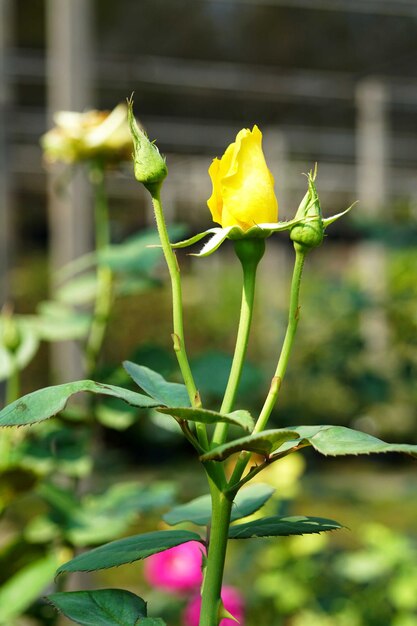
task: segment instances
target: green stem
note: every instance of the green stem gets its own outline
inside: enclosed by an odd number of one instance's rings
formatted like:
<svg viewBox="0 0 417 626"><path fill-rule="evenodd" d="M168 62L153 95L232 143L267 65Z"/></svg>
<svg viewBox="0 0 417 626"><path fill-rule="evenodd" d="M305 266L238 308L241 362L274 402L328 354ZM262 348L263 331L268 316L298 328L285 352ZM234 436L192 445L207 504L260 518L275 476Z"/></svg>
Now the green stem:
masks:
<svg viewBox="0 0 417 626"><path fill-rule="evenodd" d="M13 369L8 378L6 384L6 405L10 404L19 398L20 392L20 374L14 353L12 357L13 361Z"/></svg>
<svg viewBox="0 0 417 626"><path fill-rule="evenodd" d="M220 621L221 597L221 593L223 574L226 554L228 535L232 506L232 500L228 499L209 479L212 502L212 513L206 571L202 588L202 602L199 626L218 626Z"/></svg>
<svg viewBox="0 0 417 626"><path fill-rule="evenodd" d="M242 264L243 278L242 298L239 324L233 360L220 412L224 414L232 411L241 377L247 349L253 313L257 267L265 251L265 239L246 240L235 240L235 250ZM223 423L217 423L213 437L213 445L223 444L227 436L228 425Z"/></svg>
<svg viewBox="0 0 417 626"><path fill-rule="evenodd" d="M92 321L85 351L86 365L86 373L90 378L95 372L104 340L111 309L113 274L109 267L98 264L97 269L97 289ZM97 254L104 250L110 243L110 235L109 212L105 188L104 167L101 162L94 162L91 166L91 180L93 185L95 197L95 249Z"/></svg>
<svg viewBox="0 0 417 626"><path fill-rule="evenodd" d="M281 352L275 373L271 383L270 389L254 429L253 434L264 430L278 396L283 379L285 375L290 356L294 341L299 319L299 297L302 274L305 258L305 253L296 250L296 255L293 273L291 288L289 314L287 328Z"/></svg>
<svg viewBox="0 0 417 626"><path fill-rule="evenodd" d="M182 290L180 272L176 256L171 246L163 212L162 204L160 194L161 184L157 184L150 189L151 193L157 227L163 251L170 275L172 291L173 311L173 332L172 336L174 349L184 382L186 386L191 404L194 407L201 406L201 401L192 374L186 351L183 323ZM206 428L204 424L197 424L196 428L199 441L204 448L208 449L208 440Z"/></svg>
<svg viewBox="0 0 417 626"><path fill-rule="evenodd" d="M253 434L257 433L265 429L267 423L273 408L277 400L281 386L287 367L294 341L299 319L299 297L302 274L306 252L296 251L296 255L291 285L289 314L286 332L283 344L273 379L272 379L269 391L258 419L253 430ZM250 457L249 453L242 453L236 464L236 465L229 482L230 486L240 479Z"/></svg>
<svg viewBox="0 0 417 626"><path fill-rule="evenodd" d="M15 436L18 434L15 429L7 428L2 428L0 434L0 471L8 468L10 464L10 458ZM17 400L20 394L20 373L16 361L15 353L10 353L10 357L13 361L13 368L6 382L5 399L6 406Z"/></svg>

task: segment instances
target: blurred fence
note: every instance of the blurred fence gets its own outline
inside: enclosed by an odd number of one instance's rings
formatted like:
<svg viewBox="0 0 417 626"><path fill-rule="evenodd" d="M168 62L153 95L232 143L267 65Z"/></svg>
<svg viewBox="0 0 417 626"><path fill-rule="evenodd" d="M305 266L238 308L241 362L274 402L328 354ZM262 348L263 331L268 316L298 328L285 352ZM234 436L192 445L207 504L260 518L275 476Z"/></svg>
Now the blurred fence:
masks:
<svg viewBox="0 0 417 626"><path fill-rule="evenodd" d="M57 199L43 169L39 137L51 123L51 112L55 109L81 109L101 101L114 105L135 89L139 104L142 89L155 88L163 96L164 90L187 96L197 93L206 98L228 97L238 106L247 101L259 102L270 107L284 103L299 109L293 123L264 128L265 148L269 165L275 176L282 217L291 217L305 189L303 173L319 162L319 189L325 210L333 213L358 199L361 213L378 218L393 201L417 199L417 130L412 120L417 116L417 84L392 77L356 77L346 73L288 70L270 67L147 56L115 58L95 57L93 42L93 17L90 3L82 0L51 0L46 3L47 44L44 50L13 48L11 5L8 0L1 0L0 54L1 107L0 118L1 234L0 275L6 278L11 256L12 229L10 214L20 195L46 198L49 187L49 222L51 261L55 268L88 248L90 235L89 213L84 206L91 202L82 180L75 181L64 202ZM239 123L229 115L222 119L197 119L168 113L164 116L148 115L141 120L168 158L170 174L164 190L171 219L179 219L199 227L210 188L207 169L211 156L220 155L239 129ZM384 255L380 246L364 244L357 252L364 282L378 299L383 291ZM109 183L113 197L133 200L145 196L129 173L125 176L115 175ZM384 318L363 320L365 332L376 352L384 333ZM46 90L47 98L29 106L16 92L19 88L22 92ZM321 123L302 125L302 109L316 108ZM340 108L340 124L326 125L326 114ZM6 281L2 281L2 298L7 297ZM369 281L369 273L379 276L379 281ZM31 207L19 206L19 210L26 211Z"/></svg>

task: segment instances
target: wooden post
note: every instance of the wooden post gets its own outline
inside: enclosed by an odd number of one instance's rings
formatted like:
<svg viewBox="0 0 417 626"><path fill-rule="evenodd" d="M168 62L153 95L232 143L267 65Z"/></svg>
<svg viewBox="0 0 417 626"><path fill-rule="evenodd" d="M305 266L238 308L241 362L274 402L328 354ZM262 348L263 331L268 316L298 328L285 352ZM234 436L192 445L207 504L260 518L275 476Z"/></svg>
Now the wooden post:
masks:
<svg viewBox="0 0 417 626"><path fill-rule="evenodd" d="M259 336L262 347L263 361L268 364L272 373L277 361L282 338L280 323L280 317L285 323L287 315L286 307L288 303L288 283L290 276L293 251L292 246L288 246L289 237L288 232L274 234L266 243L266 253L259 266L257 291L258 295L255 313L258 317L260 329ZM287 144L284 135L276 128L270 127L265 134L264 145L266 160L275 180L275 189L279 205L279 219L291 219L294 215L297 207L289 207L290 192L288 182L289 164Z"/></svg>
<svg viewBox="0 0 417 626"><path fill-rule="evenodd" d="M7 130L9 119L11 95L11 90L8 79L7 64L7 53L10 43L12 31L12 0L0 0L0 306L2 306L9 296L9 282L8 277L10 265L11 245L12 238L10 221L11 189L10 147Z"/></svg>
<svg viewBox="0 0 417 626"><path fill-rule="evenodd" d="M92 106L91 74L92 44L92 7L91 0L47 0L47 27L48 49L47 77L48 93L48 124L53 126L53 113L60 110L81 111ZM91 249L92 241L92 214L88 183L82 169L78 168L68 184L62 190L57 184L65 168L58 164L52 171L49 182L49 211L51 286L52 292L56 286L53 276L57 269ZM52 348L52 365L54 378L59 382L76 379L82 372L81 357L74 341L61 344L54 344Z"/></svg>
<svg viewBox="0 0 417 626"><path fill-rule="evenodd" d="M388 101L387 87L379 80L371 78L362 81L357 88L357 189L359 203L358 210L371 219L382 219L388 203L388 168L389 146ZM381 369L386 361L385 357L389 341L389 328L384 307L387 292L386 279L386 251L381 243L376 241L365 241L358 246L358 267L361 286L368 295L372 305L363 313L361 322L363 335L367 350L367 360L370 366L376 369Z"/></svg>

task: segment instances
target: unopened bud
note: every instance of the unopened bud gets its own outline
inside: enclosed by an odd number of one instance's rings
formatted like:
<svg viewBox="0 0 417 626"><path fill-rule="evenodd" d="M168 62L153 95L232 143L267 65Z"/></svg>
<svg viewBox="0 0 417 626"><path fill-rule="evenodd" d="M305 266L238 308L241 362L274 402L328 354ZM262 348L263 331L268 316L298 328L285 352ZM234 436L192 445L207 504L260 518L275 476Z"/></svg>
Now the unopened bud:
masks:
<svg viewBox="0 0 417 626"><path fill-rule="evenodd" d="M151 193L155 187L160 185L165 178L168 172L165 160L154 143L150 141L146 134L139 128L133 113L133 101L131 98L128 102L128 118L130 129L132 135L134 147L133 157L135 178L145 186Z"/></svg>
<svg viewBox="0 0 417 626"><path fill-rule="evenodd" d="M295 217L296 220L303 220L293 226L290 232L290 237L294 243L295 250L306 253L311 249L320 246L323 240L324 234L324 226L319 198L317 192L314 182L316 177L317 169L315 168L314 172L310 172L307 176L308 180L308 190L300 204Z"/></svg>
<svg viewBox="0 0 417 626"><path fill-rule="evenodd" d="M9 352L14 353L17 351L21 343L21 334L13 314L11 307L5 306L2 311L1 320L1 343Z"/></svg>

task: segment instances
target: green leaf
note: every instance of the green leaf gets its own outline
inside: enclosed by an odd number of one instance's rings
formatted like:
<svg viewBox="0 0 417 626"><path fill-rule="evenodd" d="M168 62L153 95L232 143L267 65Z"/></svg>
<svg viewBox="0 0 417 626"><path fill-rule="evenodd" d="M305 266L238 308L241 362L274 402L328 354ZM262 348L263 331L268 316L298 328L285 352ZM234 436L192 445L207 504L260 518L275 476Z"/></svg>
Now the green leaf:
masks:
<svg viewBox="0 0 417 626"><path fill-rule="evenodd" d="M417 445L401 444L389 444L369 434L359 431L340 426L324 425L318 426L306 426L294 427L294 431L298 432L298 441L291 442L290 444L284 444L280 451L284 451L288 446L305 445L311 445L315 450L324 455L332 456L353 455L377 453L398 452L402 452L417 457Z"/></svg>
<svg viewBox="0 0 417 626"><path fill-rule="evenodd" d="M18 449L18 459L19 465L35 471L39 474L52 474L57 471L61 472L68 476L79 477L85 476L91 471L92 463L90 452L90 438L88 428L70 428L64 426L56 420L52 420L48 423L46 422L22 441Z"/></svg>
<svg viewBox="0 0 417 626"><path fill-rule="evenodd" d="M134 408L120 400L115 398L108 398L107 400L97 404L95 410L95 414L98 421L105 426L119 431L123 431L132 425L136 420L137 416L137 412Z"/></svg>
<svg viewBox="0 0 417 626"><path fill-rule="evenodd" d="M72 492L63 488L50 483L42 483L36 492L47 502L51 510L48 514L36 517L27 524L25 531L25 538L37 542L47 541L57 537L63 537L71 544L77 546L93 546L110 541L124 534L136 519L138 514L155 510L164 507L172 501L174 490L173 483L159 482L152 485L142 485L138 483L126 482L112 486L104 493L84 496L80 501L74 499Z"/></svg>
<svg viewBox="0 0 417 626"><path fill-rule="evenodd" d="M210 495L204 495L185 504L175 507L163 516L164 521L171 525L186 522L191 522L197 525L207 526L211 519L211 500ZM238 492L233 504L231 517L231 521L237 520L252 514L264 505L268 499L272 496L274 489L268 485L264 484L254 484Z"/></svg>
<svg viewBox="0 0 417 626"><path fill-rule="evenodd" d="M178 419L191 421L208 424L214 424L219 422L223 422L239 426L245 430L250 432L254 426L254 420L248 411L242 410L238 410L227 414L223 414L209 410L200 408L180 407L176 408L170 407L164 408L158 408L158 412L168 414Z"/></svg>
<svg viewBox="0 0 417 626"><path fill-rule="evenodd" d="M83 626L135 626L139 623L143 623L141 619L147 615L146 603L142 598L128 591L117 589L100 589L100 590L65 592L56 593L48 596L47 600L68 618Z"/></svg>
<svg viewBox="0 0 417 626"><path fill-rule="evenodd" d="M219 461L223 460L232 454L244 450L254 452L265 456L269 456L276 450L280 448L285 442L298 440L298 433L293 429L276 429L265 431L229 442L215 448L200 457L202 461L214 460Z"/></svg>
<svg viewBox="0 0 417 626"><path fill-rule="evenodd" d="M33 602L53 580L54 576L59 560L56 554L52 553L35 561L25 566L0 587L0 625L9 626L13 621L17 617L29 607Z"/></svg>
<svg viewBox="0 0 417 626"><path fill-rule="evenodd" d="M141 232L130 237L120 244L113 244L106 248L98 254L98 260L99 264L108 265L114 272L131 272L138 274L146 275L152 271L161 258L163 253L158 234L156 229L152 228ZM170 239L176 239L184 233L184 227L180 225L169 226L168 232Z"/></svg>
<svg viewBox="0 0 417 626"><path fill-rule="evenodd" d="M232 356L228 354L218 351L210 350L196 357L191 360L191 367L196 385L203 397L209 396L213 396L221 401L223 397L227 384L232 363ZM250 363L246 362L243 368L240 386L240 392L241 396L247 398L250 402L259 392L259 390L263 383L263 374L260 368Z"/></svg>
<svg viewBox="0 0 417 626"><path fill-rule="evenodd" d="M267 484L258 483L249 486L239 491L234 501L232 509L231 521L234 521L252 514L258 510L267 502L274 492L274 488Z"/></svg>
<svg viewBox="0 0 417 626"><path fill-rule="evenodd" d="M147 617L147 618L142 619L138 622L137 626L166 626L166 622L165 622L160 618Z"/></svg>
<svg viewBox="0 0 417 626"><path fill-rule="evenodd" d="M97 289L97 277L95 273L89 273L73 278L57 290L56 295L59 302L74 305L84 305L95 300Z"/></svg>
<svg viewBox="0 0 417 626"><path fill-rule="evenodd" d="M44 301L37 307L38 315L30 317L30 322L40 338L47 341L62 341L74 339L82 339L87 335L91 324L91 315L74 310L66 305L58 302L48 301Z"/></svg>
<svg viewBox="0 0 417 626"><path fill-rule="evenodd" d="M141 408L155 407L159 403L146 396L123 388L110 385L106 385L89 380L83 380L45 388L26 395L4 408L0 413L0 426L6 426L27 425L42 421L55 415L63 409L71 396L82 391L90 392L119 398L132 405Z"/></svg>
<svg viewBox="0 0 417 626"><path fill-rule="evenodd" d="M117 296L124 296L135 295L143 293L161 285L160 281L153 278L140 277L127 275L123 275L123 277L119 277L115 283L114 287L114 291Z"/></svg>
<svg viewBox="0 0 417 626"><path fill-rule="evenodd" d="M148 395L158 401L158 403L166 406L181 407L190 405L188 394L185 385L166 381L160 374L144 366L138 365L126 360L123 364L124 368L138 386L142 388Z"/></svg>
<svg viewBox="0 0 417 626"><path fill-rule="evenodd" d="M58 569L57 575L65 572L88 571L92 571L109 568L129 563L146 558L151 555L161 552L175 546L191 541L202 541L198 534L188 531L180 530L178 531L158 531L129 537L109 543L77 556L75 558L64 564Z"/></svg>
<svg viewBox="0 0 417 626"><path fill-rule="evenodd" d="M58 282L63 282L72 276L93 267L97 264L107 266L116 272L130 272L146 274L152 271L162 255L159 237L155 229L149 229L133 235L121 243L110 245L97 253L93 252L79 257L59 270L56 275ZM178 224L168 227L168 232L171 239L175 239L183 235L184 227Z"/></svg>
<svg viewBox="0 0 417 626"><path fill-rule="evenodd" d="M229 538L234 539L245 539L257 537L285 536L317 533L339 529L344 527L337 522L323 518L299 516L283 517L273 516L242 524L234 525L229 528Z"/></svg>
<svg viewBox="0 0 417 626"><path fill-rule="evenodd" d="M136 520L139 513L148 512L167 505L172 501L173 491L173 486L166 483L157 483L153 485L145 486L135 483L121 483L111 487L103 494L86 496L68 520L65 529L65 536L72 544L78 546L97 545L120 536L127 531L132 523Z"/></svg>

